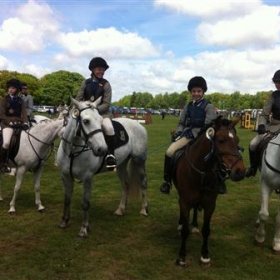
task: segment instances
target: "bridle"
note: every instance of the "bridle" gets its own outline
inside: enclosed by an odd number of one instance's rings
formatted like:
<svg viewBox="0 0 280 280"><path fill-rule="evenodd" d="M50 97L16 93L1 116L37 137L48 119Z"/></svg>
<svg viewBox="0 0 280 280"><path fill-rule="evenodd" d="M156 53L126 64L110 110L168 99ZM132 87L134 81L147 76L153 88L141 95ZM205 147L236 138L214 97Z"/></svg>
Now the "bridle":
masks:
<svg viewBox="0 0 280 280"><path fill-rule="evenodd" d="M96 129L87 133L84 129L83 124L82 126L81 112L86 110L88 109L92 109L97 110L95 107L90 106L80 109L77 108L73 109L72 114L72 116L75 120L76 118L76 125L77 127L76 132L76 136L79 136L82 132L85 138L85 145L76 145L71 142L71 143L66 139L63 136L62 139L63 141L74 146L85 147L85 146L88 147L88 138L98 133L103 133L102 129Z"/></svg>
<svg viewBox="0 0 280 280"><path fill-rule="evenodd" d="M241 156L240 152L230 151L222 151L217 148L215 135L211 136L207 136L207 137L211 144L211 147L209 153L205 156L203 160L206 162L210 160L211 159L216 158L217 160L217 164L215 164L213 170L212 168L211 172L218 172L219 175L222 180L225 180L229 178L229 175L233 168L238 162L242 160L242 156ZM187 159L191 167L203 177L205 176L207 172L201 170L192 163L189 156L187 156ZM236 160L229 166L224 162L222 158L227 155L231 155L230 156L236 157ZM233 130L235 132L232 134L236 135L235 131L231 128L221 128L229 131ZM191 145L187 145L187 151L189 152ZM238 146L238 150L241 151L244 149Z"/></svg>

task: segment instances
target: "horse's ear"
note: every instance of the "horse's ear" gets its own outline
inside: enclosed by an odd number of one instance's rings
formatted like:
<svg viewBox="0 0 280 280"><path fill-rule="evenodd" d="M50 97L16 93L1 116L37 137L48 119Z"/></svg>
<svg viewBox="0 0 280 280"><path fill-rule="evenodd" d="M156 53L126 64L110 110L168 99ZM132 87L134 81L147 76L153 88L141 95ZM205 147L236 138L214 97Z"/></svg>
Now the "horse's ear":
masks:
<svg viewBox="0 0 280 280"><path fill-rule="evenodd" d="M71 101L75 106L79 108L79 106L80 102L72 97L73 96L71 96L70 95Z"/></svg>
<svg viewBox="0 0 280 280"><path fill-rule="evenodd" d="M232 128L233 127L240 121L240 117L237 117L233 119L231 123Z"/></svg>
<svg viewBox="0 0 280 280"><path fill-rule="evenodd" d="M102 96L99 97L99 98L92 103L94 107L97 107L101 102Z"/></svg>

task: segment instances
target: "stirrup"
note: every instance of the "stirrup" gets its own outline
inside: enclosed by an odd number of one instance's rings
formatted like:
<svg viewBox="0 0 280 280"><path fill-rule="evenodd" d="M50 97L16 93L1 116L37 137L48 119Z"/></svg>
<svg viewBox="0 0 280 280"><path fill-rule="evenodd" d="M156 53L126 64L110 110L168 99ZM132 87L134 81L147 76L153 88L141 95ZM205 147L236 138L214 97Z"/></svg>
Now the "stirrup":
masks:
<svg viewBox="0 0 280 280"><path fill-rule="evenodd" d="M115 166L116 168L116 160L114 155L110 154L108 155L107 155L105 159L106 163L106 168L111 171L114 170Z"/></svg>
<svg viewBox="0 0 280 280"><path fill-rule="evenodd" d="M6 163L1 167L0 172L3 173L10 173L11 171L11 169Z"/></svg>

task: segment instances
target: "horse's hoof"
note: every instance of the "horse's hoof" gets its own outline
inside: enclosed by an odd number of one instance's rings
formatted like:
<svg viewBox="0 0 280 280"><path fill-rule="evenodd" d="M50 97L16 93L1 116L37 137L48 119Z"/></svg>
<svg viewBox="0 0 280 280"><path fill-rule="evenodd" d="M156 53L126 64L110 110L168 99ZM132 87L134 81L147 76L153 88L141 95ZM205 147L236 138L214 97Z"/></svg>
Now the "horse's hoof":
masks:
<svg viewBox="0 0 280 280"><path fill-rule="evenodd" d="M88 236L88 228L82 227L78 235L80 238L87 238Z"/></svg>
<svg viewBox="0 0 280 280"><path fill-rule="evenodd" d="M66 221L64 220L62 220L58 225L59 228L66 229L67 227L68 226Z"/></svg>
<svg viewBox="0 0 280 280"><path fill-rule="evenodd" d="M275 255L280 255L280 242L273 242L272 247L272 249Z"/></svg>
<svg viewBox="0 0 280 280"><path fill-rule="evenodd" d="M44 208L42 209L38 209L38 212L41 213L45 213L46 211L46 209Z"/></svg>
<svg viewBox="0 0 280 280"><path fill-rule="evenodd" d="M147 216L148 216L148 211L147 213L146 209L142 209L140 212L140 215Z"/></svg>
<svg viewBox="0 0 280 280"><path fill-rule="evenodd" d="M205 258L201 257L200 260L200 262L201 266L206 267L210 267L211 265L211 259L209 258Z"/></svg>
<svg viewBox="0 0 280 280"><path fill-rule="evenodd" d="M114 213L114 215L121 216L125 215L124 214L124 211L120 210L122 209L117 209Z"/></svg>
<svg viewBox="0 0 280 280"><path fill-rule="evenodd" d="M258 247L262 247L264 243L265 239L266 238L259 238L255 237L254 244Z"/></svg>
<svg viewBox="0 0 280 280"><path fill-rule="evenodd" d="M182 258L178 258L180 259L176 259L175 264L178 266L182 267L186 267L186 261Z"/></svg>
<svg viewBox="0 0 280 280"><path fill-rule="evenodd" d="M191 230L191 233L194 234L199 234L200 232L200 231L197 227L193 227Z"/></svg>

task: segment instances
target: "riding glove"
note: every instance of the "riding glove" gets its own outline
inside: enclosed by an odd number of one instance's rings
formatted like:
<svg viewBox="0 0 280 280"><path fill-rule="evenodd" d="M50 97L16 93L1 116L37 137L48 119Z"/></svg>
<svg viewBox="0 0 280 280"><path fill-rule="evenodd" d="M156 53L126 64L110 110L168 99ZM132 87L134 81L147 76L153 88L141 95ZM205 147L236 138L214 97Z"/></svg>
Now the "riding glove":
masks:
<svg viewBox="0 0 280 280"><path fill-rule="evenodd" d="M264 124L260 124L258 127L257 131L259 135L260 134L261 136L261 134L265 134L266 132L265 125Z"/></svg>
<svg viewBox="0 0 280 280"><path fill-rule="evenodd" d="M173 142L174 142L178 139L177 138L181 136L182 132L183 131L179 131L177 132L176 132L172 135L171 140Z"/></svg>

